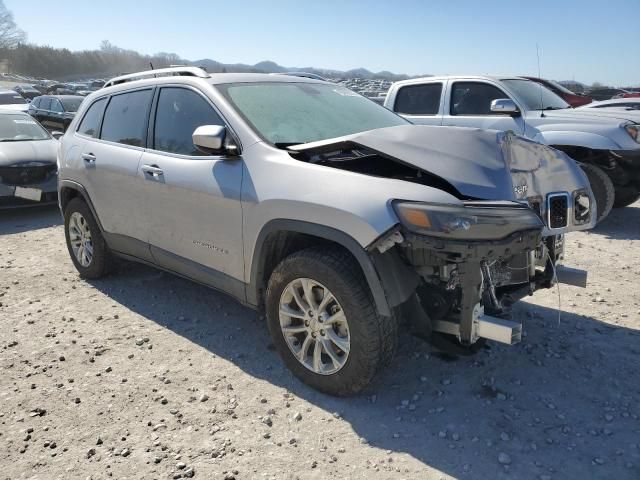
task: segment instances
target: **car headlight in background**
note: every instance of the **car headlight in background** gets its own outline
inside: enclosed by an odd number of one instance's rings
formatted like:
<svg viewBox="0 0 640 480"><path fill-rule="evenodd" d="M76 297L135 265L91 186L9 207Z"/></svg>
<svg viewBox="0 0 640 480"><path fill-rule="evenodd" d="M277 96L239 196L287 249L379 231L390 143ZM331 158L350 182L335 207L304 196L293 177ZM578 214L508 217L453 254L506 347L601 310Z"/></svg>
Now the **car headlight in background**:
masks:
<svg viewBox="0 0 640 480"><path fill-rule="evenodd" d="M636 124L629 124L624 127L628 134L638 143L640 143L640 125Z"/></svg>
<svg viewBox="0 0 640 480"><path fill-rule="evenodd" d="M539 228L543 228L544 224L538 215L527 206L511 203L469 202L461 206L455 206L414 202L395 201L393 207L403 225L409 230L419 234L456 240L497 240L502 239L516 232Z"/></svg>

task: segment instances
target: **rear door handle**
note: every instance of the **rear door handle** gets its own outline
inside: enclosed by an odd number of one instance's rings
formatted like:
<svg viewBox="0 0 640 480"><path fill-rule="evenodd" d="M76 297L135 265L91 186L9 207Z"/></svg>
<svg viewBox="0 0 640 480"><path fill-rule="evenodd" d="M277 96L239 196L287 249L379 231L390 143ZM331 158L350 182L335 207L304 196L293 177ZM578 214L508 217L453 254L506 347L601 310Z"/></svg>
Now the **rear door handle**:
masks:
<svg viewBox="0 0 640 480"><path fill-rule="evenodd" d="M96 159L95 155L91 153L84 153L82 154L82 158L87 164L91 164L95 163Z"/></svg>
<svg viewBox="0 0 640 480"><path fill-rule="evenodd" d="M141 170L147 175L154 178L157 178L163 175L163 170L156 165L142 165Z"/></svg>

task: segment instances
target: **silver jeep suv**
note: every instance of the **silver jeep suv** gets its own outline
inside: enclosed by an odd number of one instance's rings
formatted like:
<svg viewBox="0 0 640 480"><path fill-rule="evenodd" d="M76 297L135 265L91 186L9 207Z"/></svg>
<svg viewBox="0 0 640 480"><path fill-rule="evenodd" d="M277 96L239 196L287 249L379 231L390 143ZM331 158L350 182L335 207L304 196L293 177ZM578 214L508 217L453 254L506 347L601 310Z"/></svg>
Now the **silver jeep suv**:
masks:
<svg viewBox="0 0 640 480"><path fill-rule="evenodd" d="M153 265L230 294L244 304L264 310L273 341L284 362L302 381L329 394L346 395L358 392L392 359L401 327L431 341L440 348L461 353L473 352L486 338L511 344L520 340L521 324L505 318L513 301L560 281L584 285L586 272L561 267L564 232L591 228L595 221L594 200L584 173L563 153L510 133L466 128L415 126L379 105L336 84L301 77L253 74L211 74L197 68L181 67L117 77L87 98L61 141L59 153L59 198L70 257L83 278L97 278L108 272L113 255Z"/></svg>

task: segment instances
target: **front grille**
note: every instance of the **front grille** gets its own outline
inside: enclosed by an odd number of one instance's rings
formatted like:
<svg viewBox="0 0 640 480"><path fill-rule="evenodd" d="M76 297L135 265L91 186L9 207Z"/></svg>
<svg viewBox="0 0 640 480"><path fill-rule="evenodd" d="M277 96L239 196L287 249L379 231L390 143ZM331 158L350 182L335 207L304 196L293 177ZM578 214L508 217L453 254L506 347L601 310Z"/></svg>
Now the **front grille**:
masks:
<svg viewBox="0 0 640 480"><path fill-rule="evenodd" d="M569 196L565 193L561 193L557 194L553 194L549 195L547 200L548 218L548 226L553 229L562 228L568 226L569 210Z"/></svg>
<svg viewBox="0 0 640 480"><path fill-rule="evenodd" d="M57 168L55 164L45 164L47 165L27 166L20 166L20 165L4 167L0 167L0 182L6 185L15 186L23 186L41 183L48 179L51 174L55 172Z"/></svg>

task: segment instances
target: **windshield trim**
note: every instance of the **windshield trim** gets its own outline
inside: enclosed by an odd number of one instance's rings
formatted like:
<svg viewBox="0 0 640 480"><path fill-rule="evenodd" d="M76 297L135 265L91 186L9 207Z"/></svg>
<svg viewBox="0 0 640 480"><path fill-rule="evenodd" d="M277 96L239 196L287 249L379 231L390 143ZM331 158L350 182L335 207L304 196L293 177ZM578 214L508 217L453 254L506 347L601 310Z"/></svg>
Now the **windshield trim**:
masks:
<svg viewBox="0 0 640 480"><path fill-rule="evenodd" d="M262 132L256 128L253 123L235 103L230 97L228 93L228 88L233 86L248 85L294 84L301 85L322 85L344 88L358 96L365 99L378 107L383 108L406 124L411 125L412 123L395 112L387 109L369 98L343 86L329 82L317 81L312 82L291 80L293 81L279 81L275 82L267 81L262 82L248 81L243 81L223 83L212 85L221 95L235 114L239 116L251 133L257 137L263 142L277 149L286 151L291 146L303 145L311 142L283 143L274 143L264 136ZM340 138L351 134L346 134L320 140L314 140L313 142L330 140L332 138ZM361 133L372 129L352 133L352 134Z"/></svg>

